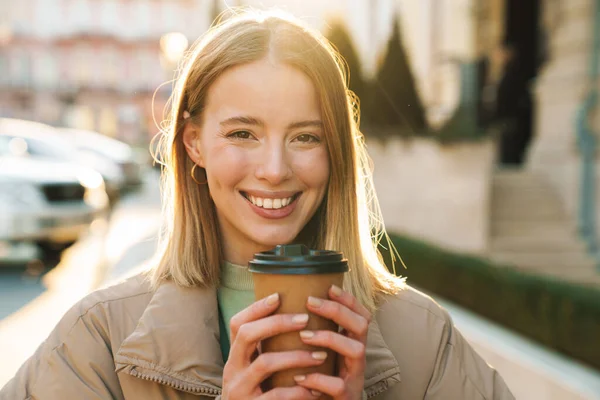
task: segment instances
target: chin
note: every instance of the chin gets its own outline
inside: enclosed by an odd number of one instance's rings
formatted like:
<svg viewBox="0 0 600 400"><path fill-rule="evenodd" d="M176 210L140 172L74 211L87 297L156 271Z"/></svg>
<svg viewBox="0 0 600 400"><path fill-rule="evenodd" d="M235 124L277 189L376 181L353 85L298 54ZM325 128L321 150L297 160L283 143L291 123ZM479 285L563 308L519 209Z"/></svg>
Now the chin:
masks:
<svg viewBox="0 0 600 400"><path fill-rule="evenodd" d="M253 239L263 247L273 248L279 245L283 245L288 244L293 242L297 236L297 233L292 235L288 233L282 234L274 233L276 234L256 235Z"/></svg>

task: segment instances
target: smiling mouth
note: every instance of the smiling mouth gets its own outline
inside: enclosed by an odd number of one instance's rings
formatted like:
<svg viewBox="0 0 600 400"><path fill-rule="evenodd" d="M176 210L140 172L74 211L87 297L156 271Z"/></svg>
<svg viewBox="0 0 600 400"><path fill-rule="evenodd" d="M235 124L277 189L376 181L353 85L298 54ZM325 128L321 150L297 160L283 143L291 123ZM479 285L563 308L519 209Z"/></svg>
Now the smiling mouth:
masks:
<svg viewBox="0 0 600 400"><path fill-rule="evenodd" d="M244 192L240 192L242 196L252 204L258 207L265 209L279 209L284 208L290 205L296 201L300 196L302 192L299 192L290 197L282 198L263 198L250 195Z"/></svg>

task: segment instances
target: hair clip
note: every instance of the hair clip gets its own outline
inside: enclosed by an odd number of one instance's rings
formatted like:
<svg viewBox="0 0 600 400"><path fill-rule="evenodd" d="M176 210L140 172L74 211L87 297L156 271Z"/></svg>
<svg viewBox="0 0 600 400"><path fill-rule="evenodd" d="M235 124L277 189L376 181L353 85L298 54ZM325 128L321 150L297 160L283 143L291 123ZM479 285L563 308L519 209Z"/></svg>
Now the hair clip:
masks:
<svg viewBox="0 0 600 400"><path fill-rule="evenodd" d="M185 120L189 118L190 116L190 115L189 111L185 110L183 113L183 119Z"/></svg>

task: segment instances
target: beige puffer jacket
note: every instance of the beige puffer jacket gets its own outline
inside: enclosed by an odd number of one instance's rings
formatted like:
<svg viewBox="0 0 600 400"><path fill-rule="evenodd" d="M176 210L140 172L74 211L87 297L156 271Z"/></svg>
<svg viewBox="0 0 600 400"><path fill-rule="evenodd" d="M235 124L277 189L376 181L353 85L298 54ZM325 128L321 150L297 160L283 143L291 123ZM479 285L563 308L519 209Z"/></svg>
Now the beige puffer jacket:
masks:
<svg viewBox="0 0 600 400"><path fill-rule="evenodd" d="M0 400L38 399L42 400L89 399L198 399L219 398L221 393L223 362L220 349L216 289L188 289L167 282L154 292L140 274L117 285L92 293L75 305L63 318L48 338L0 392ZM453 326L448 313L428 297L407 286L404 291L384 299L369 329L367 349L367 364L363 397L376 400L420 399L435 400L505 400L514 399L501 377L479 357Z"/></svg>

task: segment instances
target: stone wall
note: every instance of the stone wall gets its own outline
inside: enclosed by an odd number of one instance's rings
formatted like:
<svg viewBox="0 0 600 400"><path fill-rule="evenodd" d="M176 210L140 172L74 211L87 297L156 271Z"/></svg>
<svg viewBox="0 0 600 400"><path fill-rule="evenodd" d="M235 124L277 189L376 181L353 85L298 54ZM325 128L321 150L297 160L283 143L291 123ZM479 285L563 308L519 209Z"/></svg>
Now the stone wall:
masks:
<svg viewBox="0 0 600 400"><path fill-rule="evenodd" d="M367 142L369 152L374 162L374 179L387 230L391 232L404 234L423 239L449 249L465 252L484 254L488 246L491 181L495 155L494 145L492 141L465 144L443 145L429 139L393 139L386 142L372 140Z"/></svg>
<svg viewBox="0 0 600 400"><path fill-rule="evenodd" d="M544 0L543 22L548 35L550 51L550 58L537 79L533 89L536 105L535 136L528 155L527 167L546 175L560 194L566 209L572 217L576 218L578 210L581 161L576 139L576 116L591 87L588 75L591 54L594 5L593 0L578 0L567 2L561 2L554 0ZM600 121L592 118L590 122L591 127L596 133L600 133ZM600 169L600 162L596 161L596 167ZM600 224L600 212L597 218Z"/></svg>

